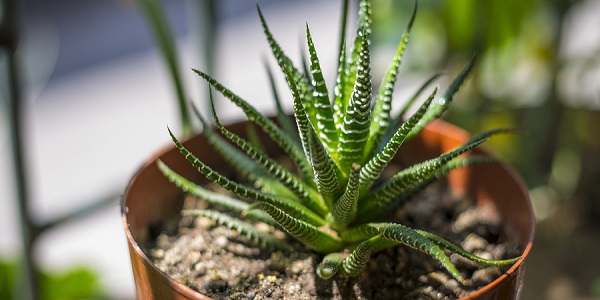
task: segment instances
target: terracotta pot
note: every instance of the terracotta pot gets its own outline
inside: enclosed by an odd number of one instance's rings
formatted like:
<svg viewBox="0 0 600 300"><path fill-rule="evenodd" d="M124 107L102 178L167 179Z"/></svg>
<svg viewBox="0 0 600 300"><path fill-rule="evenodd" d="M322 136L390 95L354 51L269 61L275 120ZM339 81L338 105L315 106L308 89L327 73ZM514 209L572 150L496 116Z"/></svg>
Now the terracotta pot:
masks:
<svg viewBox="0 0 600 300"><path fill-rule="evenodd" d="M150 159L131 180L125 192L122 202L122 218L130 253L138 299L210 299L175 281L154 266L138 245L145 242L150 236L156 225L170 218L178 218L182 205L183 193L162 175L155 164L155 160L159 158L180 174L199 183L206 179L185 160L178 150L171 146ZM468 169L454 170L447 178L452 192L459 196L468 194L476 197L478 205L495 207L505 226L515 234L524 252L521 259L505 273L489 284L463 299L517 299L523 283L524 262L532 247L535 222L527 191L519 178L512 169L504 165L494 164ZM415 163L437 155L465 142L469 138L465 131L441 121L434 121L422 133L402 147L396 159L404 163ZM183 143L201 159L216 169L227 166L214 161L218 156L203 136L195 136ZM230 130L242 136L245 131L244 122L229 126Z"/></svg>

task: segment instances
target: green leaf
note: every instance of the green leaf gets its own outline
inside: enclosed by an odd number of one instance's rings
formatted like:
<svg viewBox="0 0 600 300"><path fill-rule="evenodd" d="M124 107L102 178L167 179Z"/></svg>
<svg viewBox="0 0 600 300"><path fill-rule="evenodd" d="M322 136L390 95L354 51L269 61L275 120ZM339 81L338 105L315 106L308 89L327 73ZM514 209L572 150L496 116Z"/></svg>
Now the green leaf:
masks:
<svg viewBox="0 0 600 300"><path fill-rule="evenodd" d="M471 137L467 143L471 143L486 139L493 136L500 134L512 134L517 133L520 131L518 129L512 128L496 128L494 129L488 130L475 135Z"/></svg>
<svg viewBox="0 0 600 300"><path fill-rule="evenodd" d="M424 236L437 245L444 249L448 250L452 252L460 255L472 261L482 264L492 266L504 266L513 264L520 259L520 256L514 258L503 260L490 260L479 257L470 253L466 251L462 248L438 236L428 232L420 230L417 230L418 233Z"/></svg>
<svg viewBox="0 0 600 300"><path fill-rule="evenodd" d="M498 160L489 156L471 155L464 158L459 157L453 159L434 173L406 190L399 196L391 200L387 205L383 205L377 209L364 208L360 216L360 223L370 222L376 220L380 220L399 208L416 194L424 189L438 179L442 178L452 171L458 168L469 167L483 164L498 163Z"/></svg>
<svg viewBox="0 0 600 300"><path fill-rule="evenodd" d="M433 120L439 118L448 108L451 102L454 95L459 89L466 79L470 72L475 62L476 56L473 56L467 65L452 82L441 97L437 99L433 103L430 110L427 113L414 129L411 132L408 137L409 139L420 133L424 126Z"/></svg>
<svg viewBox="0 0 600 300"><path fill-rule="evenodd" d="M306 110L302 101L298 90L294 82L290 81L289 83L293 98L293 106L294 114L300 138L301 144L306 158L312 165L312 159L310 156L309 136L311 128L311 123ZM286 67L285 72L286 77L291 77L292 75L290 71Z"/></svg>
<svg viewBox="0 0 600 300"><path fill-rule="evenodd" d="M314 131L312 126L309 127L309 147L315 179L319 193L322 197L328 209L333 208L333 203L337 200L341 193L341 188L338 179L338 172L337 167L327 153Z"/></svg>
<svg viewBox="0 0 600 300"><path fill-rule="evenodd" d="M368 140L364 152L365 156L365 160L370 158L375 154L389 124L390 120L390 115L392 100L392 95L394 90L394 86L397 79L398 70L401 63L404 50L408 41L409 34L416 15L417 8L416 1L412 15L400 41L395 54L389 66L380 86L372 112L372 117Z"/></svg>
<svg viewBox="0 0 600 300"><path fill-rule="evenodd" d="M334 120L339 134L342 127L347 105L345 93L345 87L347 79L346 62L346 51L345 40L343 40L340 51L338 61L338 67L336 79L336 84L334 90L334 103L333 108Z"/></svg>
<svg viewBox="0 0 600 300"><path fill-rule="evenodd" d="M338 51L339 54L338 57L346 57L340 54L346 51L342 50L345 48L345 44L347 25L348 10L349 4L349 0L343 0L342 7L340 22L340 31L339 38L340 36ZM344 64L339 64L338 66L338 70L340 67L345 68L345 62Z"/></svg>
<svg viewBox="0 0 600 300"><path fill-rule="evenodd" d="M317 127L313 127L329 153L333 153L337 149L338 137L337 130L334 122L332 109L329 98L329 94L319 61L310 32L309 28L307 23L306 28L306 33L310 59L310 69L313 79L312 85L314 86L313 97L316 122Z"/></svg>
<svg viewBox="0 0 600 300"><path fill-rule="evenodd" d="M98 274L88 268L82 267L76 267L65 272L55 273L41 272L37 274L39 282L39 292L43 299L102 299L107 297L103 291Z"/></svg>
<svg viewBox="0 0 600 300"><path fill-rule="evenodd" d="M201 122L203 129L202 134L206 137L208 141L228 164L242 177L254 183L255 187L266 193L276 194L288 198L295 198L296 196L293 192L288 189L278 181L273 178L258 164L228 142L221 136L215 133L206 120L201 115L195 105L192 105L193 111ZM212 90L209 94L212 100Z"/></svg>
<svg viewBox="0 0 600 300"><path fill-rule="evenodd" d="M169 132L176 146L189 162L210 180L216 183L225 189L231 192L239 197L246 198L256 201L265 202L274 205L283 209L292 216L300 218L311 224L318 226L325 224L325 220L304 206L289 199L281 197L277 197L260 192L240 184L229 179L208 166L201 161L182 145L172 133L169 129Z"/></svg>
<svg viewBox="0 0 600 300"><path fill-rule="evenodd" d="M296 129L294 125L291 121L288 115L284 112L279 96L271 69L266 61L264 63L267 73L273 96L274 101L276 105L277 113L277 119L279 124L283 130L283 131L295 136L294 133L296 133ZM296 141L299 142L299 139Z"/></svg>
<svg viewBox="0 0 600 300"><path fill-rule="evenodd" d="M202 134L206 137L208 141L226 162L235 169L236 172L242 177L254 182L259 178L267 176L267 174L256 162L245 155L238 149L229 143L221 136L215 133L213 129L201 115L195 105L192 105L193 109L198 119L200 120L203 127ZM211 97L212 99L212 93L210 93Z"/></svg>
<svg viewBox="0 0 600 300"><path fill-rule="evenodd" d="M308 162L301 149L291 136L285 133L270 120L255 109L255 108L225 87L209 75L194 69L192 70L204 79L211 85L244 111L250 121L256 124L266 132L273 140L277 144L285 151L296 164L304 176L312 176Z"/></svg>
<svg viewBox="0 0 600 300"><path fill-rule="evenodd" d="M376 179L380 176L382 171L386 167L396 154L398 150L404 142L408 134L421 119L428 109L436 93L437 89L434 89L433 93L430 96L410 118L405 122L401 126L388 142L383 149L379 152L366 163L360 174L360 192L363 196L368 190Z"/></svg>
<svg viewBox="0 0 600 300"><path fill-rule="evenodd" d="M297 68L295 68L291 60L287 57L273 37L273 36L258 5L257 4L257 9L264 32L275 59L283 72L287 72L286 69L293 75L286 78L288 85L295 84L298 88L300 98L305 106L312 107L314 104L312 98L312 92L313 88L310 84L306 76L301 73ZM314 111L311 108L306 110L310 113ZM314 115L310 118L314 120Z"/></svg>
<svg viewBox="0 0 600 300"><path fill-rule="evenodd" d="M192 182L188 180L171 169L166 164L159 159L157 163L159 170L172 182L184 192L188 193L214 205L218 205L236 213L240 213L248 208L249 204L241 200L223 195L223 194L214 192ZM273 221L270 217L263 214L258 214L254 213L247 216L254 220L260 221L273 226Z"/></svg>
<svg viewBox="0 0 600 300"><path fill-rule="evenodd" d="M390 122L389 128L387 129L391 131L390 135L394 133L400 126L402 122L404 117L408 111L414 103L427 88L436 80L443 74L441 73L436 73L430 77L424 82L421 85L403 106L401 110L397 114Z"/></svg>
<svg viewBox="0 0 600 300"><path fill-rule="evenodd" d="M330 253L324 257L321 263L317 267L316 273L320 278L324 279L328 279L332 277L337 273L342 261L346 257L341 253Z"/></svg>
<svg viewBox="0 0 600 300"><path fill-rule="evenodd" d="M329 221L332 227L339 230L346 227L349 223L353 221L356 215L358 203L359 189L358 191L359 183L359 179L360 165L356 164L353 164L345 191L338 201L336 201L329 217Z"/></svg>
<svg viewBox="0 0 600 300"><path fill-rule="evenodd" d="M413 95L404 105L400 111L391 119L387 128L386 128L384 136L382 140L379 145L379 151L381 151L385 145L391 138L400 127L402 124L405 115L410 108L430 84L434 82L442 73L437 73L432 76L422 84L419 88Z"/></svg>
<svg viewBox="0 0 600 300"><path fill-rule="evenodd" d="M256 209L260 209L268 213L285 231L308 247L319 253L324 254L340 251L343 247L343 243L336 237L319 229L319 228L306 222L302 219L293 217L275 205L263 202L258 202L253 204L249 208L249 210Z"/></svg>
<svg viewBox="0 0 600 300"><path fill-rule="evenodd" d="M175 172L170 168L161 160L157 160L157 165L160 171L173 183L184 192L195 196L215 205L220 205L234 212L240 213L245 210L246 210L249 204L241 200L226 196L220 193L216 193L196 184Z"/></svg>
<svg viewBox="0 0 600 300"><path fill-rule="evenodd" d="M283 239L278 238L267 232L258 230L255 225L214 210L183 210L183 215L190 216L205 217L215 221L218 224L234 230L239 234L247 237L250 241L259 246L269 250L282 250L291 251L294 249Z"/></svg>
<svg viewBox="0 0 600 300"><path fill-rule="evenodd" d="M193 130L189 110L187 103L188 99L185 93L183 82L179 68L179 63L175 44L167 18L164 13L164 9L157 0L137 0L138 5L140 6L153 30L153 33L167 67L176 92L183 135L186 136L191 135Z"/></svg>
<svg viewBox="0 0 600 300"><path fill-rule="evenodd" d="M372 237L364 241L357 246L346 259L342 261L341 268L342 272L347 276L354 277L358 275L362 272L366 265L369 259L374 246L381 240L382 235L380 234Z"/></svg>
<svg viewBox="0 0 600 300"><path fill-rule="evenodd" d="M214 102L211 102L211 106L214 118L218 128L222 134L239 147L253 160L261 166L268 173L273 177L278 179L283 185L296 194L296 195L305 205L318 214L325 215L327 208L322 201L320 201L318 194L303 182L257 148L239 136L230 131L220 122L215 110Z"/></svg>
<svg viewBox="0 0 600 300"><path fill-rule="evenodd" d="M350 171L351 163L362 162L364 148L369 135L370 121L371 91L372 87L371 83L369 45L367 39L363 39L355 85L349 103L340 135L340 141L338 145L338 163L342 171L346 174ZM363 29L363 36L367 35L365 27Z"/></svg>
<svg viewBox="0 0 600 300"><path fill-rule="evenodd" d="M346 32L347 26L348 6L349 0L344 0L342 6L340 30L340 36L338 55L338 63L336 80L336 84L334 90L334 103L333 107L334 115L334 119L338 132L340 131L346 109L345 108L346 106L344 93L344 89L346 78Z"/></svg>
<svg viewBox="0 0 600 300"><path fill-rule="evenodd" d="M445 269L456 279L462 283L465 281L449 258L440 247L412 228L400 224L390 223L369 223L352 228L342 234L342 240L349 242L356 242L379 235L386 240L395 241L427 254L440 262Z"/></svg>
<svg viewBox="0 0 600 300"><path fill-rule="evenodd" d="M306 78L307 82L311 82L312 79L311 78L309 74L311 74L309 64L309 60L307 57L303 47L300 47L300 51L302 69L302 73L305 78ZM312 86L310 86L314 89L314 85ZM302 43L303 42L299 43L302 44ZM314 94L314 90L313 91Z"/></svg>
<svg viewBox="0 0 600 300"><path fill-rule="evenodd" d="M351 53L349 59L346 64L345 75L344 74L345 79L342 87L344 91L341 93L344 97L340 99L339 105L344 117L346 116L348 109L350 98L355 88L360 61L361 52L363 51L363 45L370 43L369 39L371 30L371 11L370 2L365 0L360 1L359 16L359 24ZM341 118L342 122L344 118Z"/></svg>
<svg viewBox="0 0 600 300"><path fill-rule="evenodd" d="M365 197L368 201L365 207L365 212L375 207L382 208L401 195L424 180L429 176L437 171L452 159L473 148L484 142L485 138L479 140L471 141L455 150L451 151L440 156L412 166L399 172L381 186L376 189Z"/></svg>
<svg viewBox="0 0 600 300"><path fill-rule="evenodd" d="M244 138L247 142L258 150L264 153L266 150L258 133L255 127L251 124L244 124L245 134L245 138ZM214 106L213 109L214 111Z"/></svg>

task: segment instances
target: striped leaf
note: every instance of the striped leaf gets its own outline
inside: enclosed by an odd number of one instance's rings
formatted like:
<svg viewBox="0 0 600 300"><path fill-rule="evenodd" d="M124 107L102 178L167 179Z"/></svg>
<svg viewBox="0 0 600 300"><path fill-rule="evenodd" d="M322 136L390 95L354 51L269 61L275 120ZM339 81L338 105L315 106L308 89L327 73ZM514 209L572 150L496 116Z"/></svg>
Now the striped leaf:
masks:
<svg viewBox="0 0 600 300"><path fill-rule="evenodd" d="M334 119L337 131L340 133L342 128L344 118L346 110L347 104L346 99L349 98L345 96L345 87L347 79L346 58L346 48L345 41L342 41L342 47L340 50L338 61L338 66L336 80L336 84L334 90L334 102L333 107Z"/></svg>
<svg viewBox="0 0 600 300"><path fill-rule="evenodd" d="M472 254L466 251L459 246L448 241L434 234L421 230L417 230L418 233L427 238L431 241L437 245L442 248L450 251L466 258L472 261L482 264L492 266L504 266L513 264L519 260L521 256L513 258L504 260L491 260L482 258Z"/></svg>
<svg viewBox="0 0 600 300"><path fill-rule="evenodd" d="M314 128L329 153L332 153L336 150L338 141L338 136L333 117L333 112L329 98L328 90L325 81L319 61L310 32L309 28L307 23L306 28L306 32L308 47L310 58L310 69L313 79L312 85L314 86L313 95L314 106L316 121L312 123L317 125Z"/></svg>
<svg viewBox="0 0 600 300"><path fill-rule="evenodd" d="M285 112L281 103L273 75L271 69L266 61L265 61L264 65L267 72L268 77L274 101L276 105L277 113L277 119L279 124L283 130L283 131L295 136L296 131L295 126L291 121L289 117ZM295 142L299 143L299 139Z"/></svg>
<svg viewBox="0 0 600 300"><path fill-rule="evenodd" d="M328 279L334 276L338 271L341 264L345 257L345 255L341 253L331 253L326 255L318 266L316 272L319 277L323 279Z"/></svg>
<svg viewBox="0 0 600 300"><path fill-rule="evenodd" d="M217 211L209 210L188 210L183 212L185 215L190 216L205 217L215 221L218 224L236 231L240 235L245 236L254 243L266 249L273 250L280 250L291 251L294 249L283 239L278 238L267 232L258 230L255 225Z"/></svg>
<svg viewBox="0 0 600 300"><path fill-rule="evenodd" d="M310 64L305 51L303 47L300 47L300 51L302 71L303 76L306 78L307 82L312 82L311 79L312 81L310 74L311 74L309 64ZM312 85L313 90L314 89L314 85ZM300 46L303 42L303 40L300 44Z"/></svg>
<svg viewBox="0 0 600 300"><path fill-rule="evenodd" d="M300 218L311 224L318 226L325 224L325 220L304 206L289 199L281 197L276 197L263 193L240 184L229 179L206 165L195 156L180 143L170 130L168 130L176 147L185 157L188 161L210 180L236 195L243 198L247 198L255 201L264 202L275 205L295 217Z"/></svg>
<svg viewBox="0 0 600 300"><path fill-rule="evenodd" d="M223 135L243 150L247 155L264 169L268 173L273 177L277 179L290 190L295 193L298 198L308 207L319 215L324 215L327 209L323 202L319 198L318 194L303 182L261 151L255 146L250 143L239 136L230 131L220 122L215 110L214 103L211 101L211 106L213 114L217 127Z"/></svg>
<svg viewBox="0 0 600 300"><path fill-rule="evenodd" d="M500 128L483 132L472 137L463 145L438 157L412 166L406 169L401 171L381 186L364 198L368 200L364 208L364 215L367 216L372 209L377 209L385 207L400 195L413 195L408 191L422 188L421 183L430 184L428 177L433 176L442 169L442 173L439 176L445 175L452 170L458 167L465 166L479 162L484 163L485 159L476 159L463 161L462 166L460 161L453 165L444 169L448 163L460 155L468 151L484 142L490 137L497 134L514 133L516 130L509 128Z"/></svg>
<svg viewBox="0 0 600 300"><path fill-rule="evenodd" d="M423 83L417 90L409 99L403 106L401 110L391 119L387 128L386 128L383 140L379 143L379 151L381 151L385 145L391 138L400 127L401 126L405 116L408 111L414 103L420 96L442 73L436 73Z"/></svg>
<svg viewBox="0 0 600 300"><path fill-rule="evenodd" d="M427 254L437 260L454 278L463 283L464 279L449 258L439 246L415 230L402 224L388 223L369 223L347 230L342 236L342 240L349 242L355 242L368 239L380 235L382 239L393 241L400 243Z"/></svg>
<svg viewBox="0 0 600 300"><path fill-rule="evenodd" d="M423 190L432 183L439 179L444 177L454 170L460 168L465 168L484 164L499 163L498 160L488 156L476 155L471 155L466 157L458 157L453 159L443 166L436 172L423 180L417 184L413 185L410 189L406 191L400 196L393 200L387 208L388 209L396 209L400 207L417 193Z"/></svg>
<svg viewBox="0 0 600 300"><path fill-rule="evenodd" d="M373 107L371 124L368 141L364 150L365 159L369 159L375 154L389 124L390 120L390 114L392 102L392 95L394 90L394 86L397 79L398 69L401 63L404 50L408 41L409 34L416 15L417 6L415 1L415 6L410 20L403 34L391 63L390 63L383 79Z"/></svg>
<svg viewBox="0 0 600 300"><path fill-rule="evenodd" d="M484 164L497 163L500 161L489 156L473 155L466 157L458 157L453 159L433 174L423 179L406 190L401 194L385 205L383 204L379 207L368 207L362 208L360 217L358 221L360 223L372 222L389 216L390 212L396 211L398 209L416 194L424 189L437 180L446 176L447 174L456 169L470 167Z"/></svg>
<svg viewBox="0 0 600 300"><path fill-rule="evenodd" d="M338 163L342 171L346 173L350 171L352 163L361 162L365 145L369 135L370 122L371 96L372 85L371 84L369 47L366 39L363 39L355 85L349 103L340 135L340 141L338 145ZM363 35L366 35L366 29L363 27Z"/></svg>
<svg viewBox="0 0 600 300"><path fill-rule="evenodd" d="M228 210L236 213L240 213L248 208L249 204L241 200L223 195L220 193L214 192L192 182L175 172L160 160L156 161L160 171L172 182L183 191L214 205L222 206ZM251 219L265 223L270 225L274 225L272 219L267 215L255 213L247 216Z"/></svg>
<svg viewBox="0 0 600 300"><path fill-rule="evenodd" d="M253 183L255 187L266 193L276 194L286 198L295 199L299 201L294 193L288 189L277 180L272 177L257 163L227 141L213 130L199 112L196 106L192 105L193 111L202 124L203 129L202 134L206 137L208 141L228 164L235 170L237 174ZM212 102L212 91L209 94Z"/></svg>
<svg viewBox="0 0 600 300"><path fill-rule="evenodd" d="M408 137L409 139L421 132L425 125L435 119L439 118L448 108L452 100L455 93L457 92L464 82L469 74L475 62L475 56L473 56L467 65L452 82L440 98L436 99L433 103L431 108L424 117L422 122L419 123L411 132Z"/></svg>
<svg viewBox="0 0 600 300"><path fill-rule="evenodd" d="M209 190L188 180L171 169L162 161L158 159L157 164L160 171L172 182L184 192L191 194L204 200L212 204L222 206L234 212L239 213L246 209L250 204L241 200L226 196Z"/></svg>
<svg viewBox="0 0 600 300"><path fill-rule="evenodd" d="M344 94L344 89L346 78L346 34L347 26L348 6L349 0L344 0L342 7L340 27L338 58L337 74L336 79L336 84L334 90L334 103L333 107L335 124L338 131L340 132L346 105L342 99L345 99Z"/></svg>
<svg viewBox="0 0 600 300"><path fill-rule="evenodd" d="M286 80L289 86L293 83L297 86L300 98L305 106L310 107L307 112L311 113L315 111L312 108L314 104L312 97L313 88L305 75L297 69L294 66L292 62L285 54L274 38L258 5L257 8L263 30L273 54L282 72L287 72L286 69L290 72L292 76L286 76ZM314 120L314 115L310 118Z"/></svg>
<svg viewBox="0 0 600 300"><path fill-rule="evenodd" d="M294 82L292 80L290 83L290 88L292 92L293 100L293 108L297 126L300 137L301 144L306 158L312 165L312 159L310 156L310 152L309 137L312 126L306 110L302 101L298 90ZM291 77L292 75L290 71L286 67L285 72L286 77Z"/></svg>
<svg viewBox="0 0 600 300"><path fill-rule="evenodd" d="M328 220L332 227L339 230L345 228L348 224L354 220L357 211L359 192L358 188L359 186L359 179L360 165L356 164L353 164L345 191L338 201L336 201L330 214Z"/></svg>
<svg viewBox="0 0 600 300"><path fill-rule="evenodd" d="M268 214L290 235L300 241L308 247L319 253L324 254L340 251L343 247L343 243L337 238L321 230L317 227L307 222L302 218L297 218L290 215L275 205L263 202L253 203L248 210L259 209L264 211Z"/></svg>
<svg viewBox="0 0 600 300"><path fill-rule="evenodd" d="M370 1L362 0L359 6L359 24L349 59L346 64L344 85L342 85L344 98L340 99L341 103L339 104L341 111L345 116L347 112L351 96L354 91L360 66L361 54L364 50L364 44L368 45L371 31L371 25L372 21L371 16L371 10ZM341 118L342 122L344 118Z"/></svg>
<svg viewBox="0 0 600 300"><path fill-rule="evenodd" d="M211 85L244 111L248 119L264 130L273 140L277 145L281 147L284 151L296 164L304 176L312 176L309 165L301 149L291 136L282 131L276 124L256 110L256 109L244 100L235 94L209 75L194 69L192 70L204 79Z"/></svg>
<svg viewBox="0 0 600 300"><path fill-rule="evenodd" d="M366 207L367 210L377 207L382 207L388 204L394 199L436 172L452 159L477 146L485 141L486 138L470 142L462 146L457 149L444 154L438 157L412 166L406 169L401 171L365 197L368 201Z"/></svg>
<svg viewBox="0 0 600 300"><path fill-rule="evenodd" d="M337 200L341 193L341 188L338 179L338 172L337 167L327 153L311 126L309 129L309 149L314 173L314 177L320 194L328 209L333 208L333 203Z"/></svg>
<svg viewBox="0 0 600 300"><path fill-rule="evenodd" d="M348 276L353 277L358 275L362 272L366 265L369 259L374 246L381 241L382 234L378 234L360 243L351 253L347 258L342 261L341 265L341 269L342 273Z"/></svg>
<svg viewBox="0 0 600 300"><path fill-rule="evenodd" d="M436 93L437 89L435 89L430 96L410 118L405 122L401 126L388 142L384 148L369 160L361 171L360 176L360 192L362 196L367 191L373 183L380 175L383 170L393 158L398 150L404 142L408 134L421 119L428 109Z"/></svg>

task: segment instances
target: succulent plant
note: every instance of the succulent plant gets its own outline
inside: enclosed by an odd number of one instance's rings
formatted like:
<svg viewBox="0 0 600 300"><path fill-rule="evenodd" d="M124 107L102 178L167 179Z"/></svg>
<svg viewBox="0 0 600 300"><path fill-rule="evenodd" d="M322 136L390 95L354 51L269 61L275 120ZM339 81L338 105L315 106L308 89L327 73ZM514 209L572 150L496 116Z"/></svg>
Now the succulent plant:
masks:
<svg viewBox="0 0 600 300"><path fill-rule="evenodd" d="M202 162L183 146L169 129L174 144L202 174L235 196L227 196L197 185L177 174L162 162L158 161L159 168L173 182L185 191L223 210L184 210L183 215L206 217L241 233L260 246L271 249L293 250L293 245L271 233L258 229L253 222L263 222L299 241L324 257L317 269L318 276L326 279L338 274L353 276L360 274L372 253L396 245L405 245L426 253L438 261L459 282L465 281L444 251L449 251L481 264L498 266L512 264L518 259L488 260L475 256L452 243L431 233L387 221L388 211L398 208L413 195L434 181L456 168L494 161L491 157L460 155L484 142L491 135L507 131L502 129L488 131L475 136L463 145L438 157L410 166L387 178L382 178L382 172L405 141L417 135L427 123L439 117L446 109L473 66L473 59L458 75L440 97L436 97L437 87L412 115L403 121L406 110L429 86L436 76L427 81L396 116L391 114L392 95L398 70L416 12L416 6L377 93L372 92L369 45L371 17L370 1L362 0L360 4L357 34L348 56L345 41L347 0L344 5L338 70L332 100L324 78L308 25L306 30L309 58L300 69L296 68L274 39L259 8L258 13L270 47L291 91L296 127L282 111L271 73L269 75L279 113L278 122L272 121L209 75L197 70L193 70L214 88L244 111L249 120L266 132L294 163L294 168L282 166L279 160L267 156L259 144L242 138L224 127L216 114L211 92L212 113L216 124L214 128L195 110L204 127L203 133L234 169L246 179L246 183L235 182Z"/></svg>

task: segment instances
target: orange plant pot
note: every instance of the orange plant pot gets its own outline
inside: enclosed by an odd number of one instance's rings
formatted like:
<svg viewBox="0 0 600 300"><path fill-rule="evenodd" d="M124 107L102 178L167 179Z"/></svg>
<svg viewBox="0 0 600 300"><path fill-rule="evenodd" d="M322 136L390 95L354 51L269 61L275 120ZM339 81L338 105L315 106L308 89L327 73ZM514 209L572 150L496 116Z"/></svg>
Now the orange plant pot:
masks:
<svg viewBox="0 0 600 300"><path fill-rule="evenodd" d="M155 162L159 158L180 174L199 183L205 181L204 177L186 161L176 148L171 146L154 156L134 175L126 189L121 205L122 219L126 235L133 271L138 299L211 299L174 280L154 266L139 245L149 238L151 228L170 218L179 216L183 202L183 192L163 176ZM523 282L524 264L531 249L535 227L535 221L527 190L521 180L509 166L497 164L465 169L459 169L450 173L447 178L451 192L458 196L471 196L477 199L476 205L493 207L501 218L504 227L515 233L520 247L524 250L521 258L510 269L495 280L471 294L461 299L518 299ZM435 121L430 124L416 137L405 144L394 159L405 164L409 163L413 164L438 155L464 143L469 137L465 131L442 121ZM228 167L225 163L217 161L219 156L202 135L197 135L184 142L185 146L203 161L216 169ZM246 121L227 126L233 132L243 136L245 132ZM486 153L482 150L475 149L479 153Z"/></svg>

